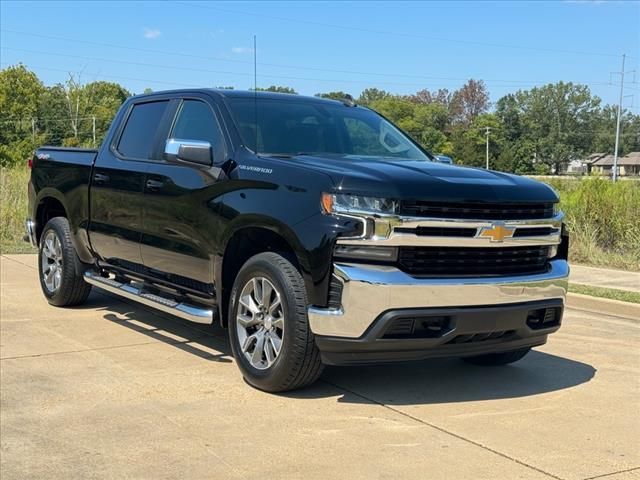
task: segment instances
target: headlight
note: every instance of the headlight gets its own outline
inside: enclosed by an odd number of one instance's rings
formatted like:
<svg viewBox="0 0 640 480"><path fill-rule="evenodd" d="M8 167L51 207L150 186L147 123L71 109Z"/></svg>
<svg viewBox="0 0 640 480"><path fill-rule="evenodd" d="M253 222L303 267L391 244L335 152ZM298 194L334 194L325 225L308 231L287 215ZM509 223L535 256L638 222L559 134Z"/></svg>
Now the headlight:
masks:
<svg viewBox="0 0 640 480"><path fill-rule="evenodd" d="M327 213L350 213L355 214L359 213L372 214L395 214L397 211L397 202L394 200L382 198L343 194L336 194L322 193L322 204L323 210Z"/></svg>
<svg viewBox="0 0 640 480"><path fill-rule="evenodd" d="M561 203L557 202L553 204L553 215L554 217L561 213L560 205L560 204Z"/></svg>

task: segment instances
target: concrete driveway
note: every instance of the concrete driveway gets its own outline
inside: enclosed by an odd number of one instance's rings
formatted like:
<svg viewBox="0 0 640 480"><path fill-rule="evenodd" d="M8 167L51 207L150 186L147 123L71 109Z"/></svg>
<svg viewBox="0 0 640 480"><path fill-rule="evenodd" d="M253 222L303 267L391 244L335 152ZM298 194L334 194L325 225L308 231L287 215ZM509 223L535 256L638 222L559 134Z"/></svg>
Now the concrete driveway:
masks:
<svg viewBox="0 0 640 480"><path fill-rule="evenodd" d="M0 472L3 480L31 478L126 478L405 479L581 479L605 477L609 480L640 478L640 325L635 318L569 308L562 328L548 343L514 366L495 368L472 367L454 359L365 368L329 368L315 387L288 395L271 395L254 390L243 382L230 354L225 331L195 325L129 304L94 289L87 305L72 310L49 307L40 293L33 256L3 256L1 262L1 431Z"/></svg>

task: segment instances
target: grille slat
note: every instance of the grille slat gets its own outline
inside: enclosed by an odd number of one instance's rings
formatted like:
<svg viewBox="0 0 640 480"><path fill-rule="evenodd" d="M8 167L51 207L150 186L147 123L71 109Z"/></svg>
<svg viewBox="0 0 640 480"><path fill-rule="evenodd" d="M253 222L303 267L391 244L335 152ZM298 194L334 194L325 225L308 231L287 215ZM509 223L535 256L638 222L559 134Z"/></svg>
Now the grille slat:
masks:
<svg viewBox="0 0 640 480"><path fill-rule="evenodd" d="M519 227L514 231L513 237L543 236L546 236L559 233L559 229L551 227Z"/></svg>
<svg viewBox="0 0 640 480"><path fill-rule="evenodd" d="M400 206L400 214L408 216L438 218L456 219L501 220L536 219L549 218L553 217L553 203L521 204L489 204L467 203L448 203L417 200L403 200Z"/></svg>
<svg viewBox="0 0 640 480"><path fill-rule="evenodd" d="M405 233L414 234L420 236L449 237L475 237L477 230L476 228L463 228L441 227L426 227L418 226L420 227L413 228L399 227L395 228L394 232L399 233Z"/></svg>
<svg viewBox="0 0 640 480"><path fill-rule="evenodd" d="M457 247L400 247L398 259L399 268L407 273L416 276L442 275L449 276L525 274L542 272L546 269L549 250L549 246L541 246L537 247L509 247L501 248L497 247L479 248Z"/></svg>

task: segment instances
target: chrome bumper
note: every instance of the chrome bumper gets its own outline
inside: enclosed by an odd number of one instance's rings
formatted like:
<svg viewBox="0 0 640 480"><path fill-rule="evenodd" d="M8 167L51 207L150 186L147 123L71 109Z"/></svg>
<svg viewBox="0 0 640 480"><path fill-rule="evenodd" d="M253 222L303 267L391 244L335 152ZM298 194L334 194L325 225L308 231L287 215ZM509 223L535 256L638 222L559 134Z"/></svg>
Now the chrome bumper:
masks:
<svg viewBox="0 0 640 480"><path fill-rule="evenodd" d="M28 242L34 247L38 247L38 243L36 237L36 228L35 223L30 219L25 220L25 226L26 234L23 239Z"/></svg>
<svg viewBox="0 0 640 480"><path fill-rule="evenodd" d="M565 299L570 268L565 260L550 261L550 270L544 274L503 277L417 279L393 267L338 263L334 264L334 273L343 284L342 309L309 308L309 322L314 335L351 338L361 337L372 323L385 311L396 309L439 307L486 306L552 299Z"/></svg>

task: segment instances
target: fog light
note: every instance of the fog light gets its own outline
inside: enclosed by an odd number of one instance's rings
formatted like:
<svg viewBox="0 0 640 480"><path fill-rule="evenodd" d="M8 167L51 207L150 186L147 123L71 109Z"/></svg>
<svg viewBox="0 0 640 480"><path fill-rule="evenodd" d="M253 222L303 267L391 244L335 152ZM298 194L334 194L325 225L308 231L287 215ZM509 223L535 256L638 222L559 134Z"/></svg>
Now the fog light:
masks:
<svg viewBox="0 0 640 480"><path fill-rule="evenodd" d="M553 258L557 255L558 251L558 246L556 245L552 246L551 246L548 251L548 258Z"/></svg>

